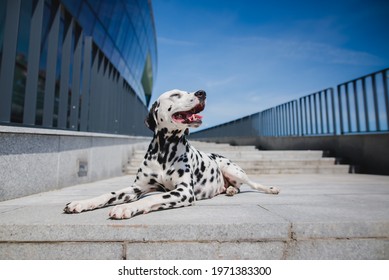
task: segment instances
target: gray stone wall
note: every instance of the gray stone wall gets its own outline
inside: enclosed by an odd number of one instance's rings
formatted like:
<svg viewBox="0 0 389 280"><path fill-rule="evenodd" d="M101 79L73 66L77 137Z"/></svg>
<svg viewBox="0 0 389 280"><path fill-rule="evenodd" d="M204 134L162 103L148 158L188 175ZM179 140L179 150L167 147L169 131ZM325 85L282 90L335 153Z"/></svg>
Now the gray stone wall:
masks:
<svg viewBox="0 0 389 280"><path fill-rule="evenodd" d="M20 128L0 126L0 201L6 200L37 193L58 189L77 184L90 182L122 175L124 169L132 155L134 149L147 147L150 138L146 137L124 136L105 134L75 132L27 128Z"/></svg>

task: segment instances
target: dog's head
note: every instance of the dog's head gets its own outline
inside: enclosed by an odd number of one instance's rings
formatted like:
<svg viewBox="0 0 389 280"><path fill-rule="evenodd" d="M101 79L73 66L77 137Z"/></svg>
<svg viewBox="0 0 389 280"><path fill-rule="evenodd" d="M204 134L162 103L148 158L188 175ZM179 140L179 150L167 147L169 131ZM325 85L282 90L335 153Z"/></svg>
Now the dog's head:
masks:
<svg viewBox="0 0 389 280"><path fill-rule="evenodd" d="M191 93L186 92L179 90L172 90L162 94L152 106L148 115L145 121L147 127L154 132L165 128L169 131L179 130L184 131L188 128L192 127L196 128L200 126L202 122L202 116L197 114L204 110L206 95L205 91L201 90Z"/></svg>

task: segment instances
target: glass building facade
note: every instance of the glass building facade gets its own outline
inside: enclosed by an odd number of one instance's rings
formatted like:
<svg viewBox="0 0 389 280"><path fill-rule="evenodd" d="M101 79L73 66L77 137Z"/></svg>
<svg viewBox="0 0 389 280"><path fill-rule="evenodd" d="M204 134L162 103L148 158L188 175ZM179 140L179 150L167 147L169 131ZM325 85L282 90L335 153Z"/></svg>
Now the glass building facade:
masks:
<svg viewBox="0 0 389 280"><path fill-rule="evenodd" d="M83 131L135 135L149 134L143 123L152 92L154 80L156 76L157 56L155 28L151 4L151 0L0 0L0 124L15 125Z"/></svg>

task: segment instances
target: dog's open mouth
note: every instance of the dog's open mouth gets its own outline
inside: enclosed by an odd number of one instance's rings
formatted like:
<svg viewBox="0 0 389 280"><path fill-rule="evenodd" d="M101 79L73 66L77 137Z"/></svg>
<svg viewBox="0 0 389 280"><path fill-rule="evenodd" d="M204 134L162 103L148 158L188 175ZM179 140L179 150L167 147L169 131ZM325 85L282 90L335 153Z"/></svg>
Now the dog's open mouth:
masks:
<svg viewBox="0 0 389 280"><path fill-rule="evenodd" d="M173 116L172 115L174 121L186 124L190 124L194 123L197 124L201 124L202 122L202 116L198 115L198 113L204 110L205 104L206 103L202 102L190 110L186 111L182 111L174 113Z"/></svg>

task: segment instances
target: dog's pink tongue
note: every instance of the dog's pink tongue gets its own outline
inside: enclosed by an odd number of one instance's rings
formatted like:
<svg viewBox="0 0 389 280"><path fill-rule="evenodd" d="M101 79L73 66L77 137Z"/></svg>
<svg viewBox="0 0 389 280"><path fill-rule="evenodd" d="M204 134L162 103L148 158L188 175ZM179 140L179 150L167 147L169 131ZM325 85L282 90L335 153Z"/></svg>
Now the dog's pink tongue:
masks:
<svg viewBox="0 0 389 280"><path fill-rule="evenodd" d="M190 122L195 122L193 121L201 120L202 118L202 116L195 114L193 114L189 116L188 119Z"/></svg>

